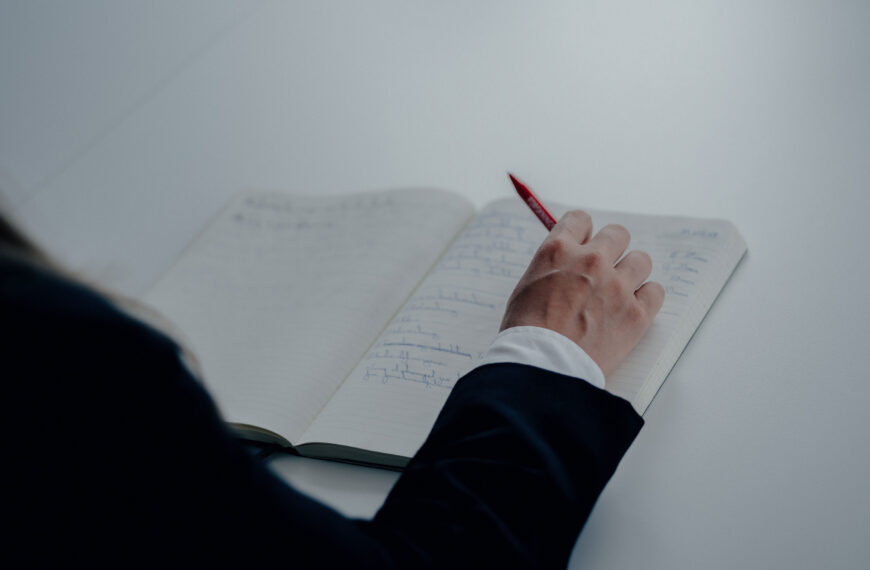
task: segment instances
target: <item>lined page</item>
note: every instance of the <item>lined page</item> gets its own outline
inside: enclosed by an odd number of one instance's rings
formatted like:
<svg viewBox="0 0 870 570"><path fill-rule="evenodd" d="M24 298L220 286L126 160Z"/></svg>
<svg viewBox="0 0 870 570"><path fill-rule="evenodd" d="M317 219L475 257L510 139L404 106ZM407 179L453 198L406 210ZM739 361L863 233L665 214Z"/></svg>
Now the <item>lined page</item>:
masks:
<svg viewBox="0 0 870 570"><path fill-rule="evenodd" d="M187 249L173 267L144 298L177 325L201 360L207 385L227 421L266 428L294 443L473 213L472 205L457 195L435 190L402 190L327 197L308 197L270 192L247 192L236 198Z"/></svg>
<svg viewBox="0 0 870 570"><path fill-rule="evenodd" d="M516 199L503 199L489 205L472 220L389 325L304 435L300 442L328 442L409 458L420 447L455 382L476 365L497 333L508 296L547 233L539 221ZM730 222L644 216L590 211L597 229L608 223L622 223L633 233L630 249L642 249L651 254L655 268L652 278L664 284L667 294L662 310L636 349L607 380L608 389L630 401L642 414L745 249L745 245Z"/></svg>
<svg viewBox="0 0 870 570"><path fill-rule="evenodd" d="M625 360L606 380L607 390L628 400L639 414L643 414L745 252L746 244L734 226L729 221L678 217L658 217L609 212L592 212L593 219L597 227L612 223L622 224L630 230L632 238L629 248L646 251L652 258L653 270L649 279L660 282L666 290L665 301L646 334Z"/></svg>

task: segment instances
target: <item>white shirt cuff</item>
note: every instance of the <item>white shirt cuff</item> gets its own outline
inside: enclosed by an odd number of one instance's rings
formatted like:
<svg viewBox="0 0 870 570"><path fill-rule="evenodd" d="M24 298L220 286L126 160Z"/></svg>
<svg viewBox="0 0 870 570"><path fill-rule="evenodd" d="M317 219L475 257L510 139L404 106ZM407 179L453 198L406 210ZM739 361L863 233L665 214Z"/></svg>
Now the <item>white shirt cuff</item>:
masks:
<svg viewBox="0 0 870 570"><path fill-rule="evenodd" d="M479 365L498 363L512 363L529 365L565 375L583 379L601 389L605 389L605 378L599 366L575 343L563 335L552 330L540 327L528 326L520 326L507 329L498 334Z"/></svg>

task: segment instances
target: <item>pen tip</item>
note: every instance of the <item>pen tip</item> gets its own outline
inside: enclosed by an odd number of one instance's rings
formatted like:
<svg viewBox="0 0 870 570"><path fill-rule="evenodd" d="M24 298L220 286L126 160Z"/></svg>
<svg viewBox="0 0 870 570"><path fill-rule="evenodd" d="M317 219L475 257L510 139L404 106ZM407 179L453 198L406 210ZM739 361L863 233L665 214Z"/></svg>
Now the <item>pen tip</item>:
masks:
<svg viewBox="0 0 870 570"><path fill-rule="evenodd" d="M521 191L520 188L525 188L525 184L519 180L516 176L509 172L507 173L510 179L517 191Z"/></svg>

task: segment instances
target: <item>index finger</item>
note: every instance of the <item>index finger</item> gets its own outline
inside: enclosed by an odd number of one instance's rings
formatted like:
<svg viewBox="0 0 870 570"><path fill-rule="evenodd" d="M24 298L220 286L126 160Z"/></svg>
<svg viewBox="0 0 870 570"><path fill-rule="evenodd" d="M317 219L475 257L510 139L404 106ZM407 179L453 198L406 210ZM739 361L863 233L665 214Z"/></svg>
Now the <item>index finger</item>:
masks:
<svg viewBox="0 0 870 570"><path fill-rule="evenodd" d="M582 245L589 241L591 236L593 227L591 217L585 212L581 210L571 210L564 214L550 232L549 237L555 238L562 234L567 232L577 243Z"/></svg>

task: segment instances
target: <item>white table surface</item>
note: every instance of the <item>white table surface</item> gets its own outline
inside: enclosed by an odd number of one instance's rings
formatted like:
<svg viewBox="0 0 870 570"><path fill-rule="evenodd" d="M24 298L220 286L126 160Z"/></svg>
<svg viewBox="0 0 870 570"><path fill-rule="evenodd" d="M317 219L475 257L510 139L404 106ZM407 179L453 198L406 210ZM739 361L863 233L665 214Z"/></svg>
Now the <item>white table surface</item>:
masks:
<svg viewBox="0 0 870 570"><path fill-rule="evenodd" d="M510 168L548 200L593 208L728 218L739 227L750 249L645 415L646 425L602 495L576 545L571 565L578 568L855 568L870 565L870 445L865 417L870 399L870 376L864 361L870 341L870 263L863 243L870 199L870 2L826 1L392 2L79 1L75 3L0 0L0 186L7 211L62 261L122 292L140 295L229 196L244 187L283 188L298 192L335 193L401 186L436 186L457 190L479 204L511 192L504 172ZM293 484L352 516L371 516L398 475L387 471L281 456L270 464Z"/></svg>

